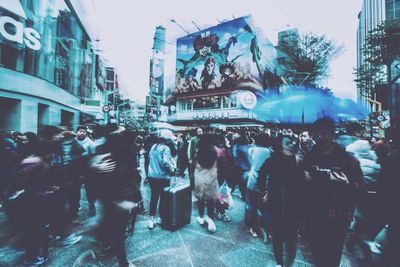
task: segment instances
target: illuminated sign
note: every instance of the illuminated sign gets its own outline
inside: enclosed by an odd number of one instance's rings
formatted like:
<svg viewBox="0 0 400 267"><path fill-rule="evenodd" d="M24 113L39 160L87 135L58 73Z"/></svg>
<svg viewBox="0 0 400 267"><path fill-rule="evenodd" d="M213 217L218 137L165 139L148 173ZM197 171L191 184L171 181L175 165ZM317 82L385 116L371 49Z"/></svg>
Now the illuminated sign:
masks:
<svg viewBox="0 0 400 267"><path fill-rule="evenodd" d="M25 27L23 23L14 19L14 18L7 16L2 16L0 19L0 34L6 39L10 41L19 43L20 44L25 44L29 48L33 50L41 50L40 35L34 28ZM19 0L0 0L0 6L18 16L26 20L27 18Z"/></svg>
<svg viewBox="0 0 400 267"><path fill-rule="evenodd" d="M240 95L240 101L243 107L247 109L252 109L256 106L257 102L257 98L256 97L252 92L248 91L249 92L245 92Z"/></svg>

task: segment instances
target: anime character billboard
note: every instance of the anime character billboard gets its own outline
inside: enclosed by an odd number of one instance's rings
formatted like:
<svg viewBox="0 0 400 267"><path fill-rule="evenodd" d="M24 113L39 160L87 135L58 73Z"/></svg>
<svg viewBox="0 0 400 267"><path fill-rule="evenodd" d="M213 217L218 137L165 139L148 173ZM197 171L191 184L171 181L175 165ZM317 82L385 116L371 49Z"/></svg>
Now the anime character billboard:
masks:
<svg viewBox="0 0 400 267"><path fill-rule="evenodd" d="M274 49L271 43L266 40L260 42L256 33L251 26L251 17L248 16L235 19L181 38L177 39L177 49L176 72L175 89L172 93L173 96L198 91L207 91L224 90L230 91L247 89L252 90L263 90L265 83L264 79L266 70L273 73L273 67ZM270 50L265 53L261 52L266 48Z"/></svg>

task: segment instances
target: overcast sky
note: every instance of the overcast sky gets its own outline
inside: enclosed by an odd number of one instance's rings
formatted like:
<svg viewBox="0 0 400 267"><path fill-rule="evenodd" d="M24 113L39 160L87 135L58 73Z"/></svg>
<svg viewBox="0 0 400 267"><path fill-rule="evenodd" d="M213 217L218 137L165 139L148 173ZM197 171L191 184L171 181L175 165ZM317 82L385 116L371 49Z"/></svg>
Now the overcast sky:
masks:
<svg viewBox="0 0 400 267"><path fill-rule="evenodd" d="M331 74L324 85L333 89L336 95L355 99L356 91L353 74L356 63L356 33L358 21L357 17L362 5L362 0L301 0L209 0L195 1L185 0L150 0L144 1L122 0L92 0L97 16L88 19L92 21L98 21L98 28L91 27L92 39L100 38L99 45L110 64L116 67L120 74L120 85L129 97L143 102L148 91L149 83L149 62L154 32L156 25L165 25L167 32L167 48L166 83L173 84L175 65L175 48L176 38L185 35L184 31L169 21L174 19L187 30L191 32L197 31L192 20L202 28L218 24L218 20L230 19L246 15L253 15L255 26L261 28L265 36L275 44L278 31L296 27L302 32L312 32L325 35L327 38L336 40L340 44L344 44L345 52L331 64ZM87 17L92 12L87 12Z"/></svg>

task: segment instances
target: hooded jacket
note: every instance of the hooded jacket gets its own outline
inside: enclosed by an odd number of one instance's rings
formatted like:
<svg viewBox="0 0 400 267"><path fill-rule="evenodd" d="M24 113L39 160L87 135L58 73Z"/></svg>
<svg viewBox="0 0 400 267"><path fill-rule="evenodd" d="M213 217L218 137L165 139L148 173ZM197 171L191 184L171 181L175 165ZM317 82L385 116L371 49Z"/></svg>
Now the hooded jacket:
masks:
<svg viewBox="0 0 400 267"><path fill-rule="evenodd" d="M156 179L170 179L174 175L175 167L175 163L172 156L170 148L164 142L160 142L153 145L149 153L149 168L148 177Z"/></svg>

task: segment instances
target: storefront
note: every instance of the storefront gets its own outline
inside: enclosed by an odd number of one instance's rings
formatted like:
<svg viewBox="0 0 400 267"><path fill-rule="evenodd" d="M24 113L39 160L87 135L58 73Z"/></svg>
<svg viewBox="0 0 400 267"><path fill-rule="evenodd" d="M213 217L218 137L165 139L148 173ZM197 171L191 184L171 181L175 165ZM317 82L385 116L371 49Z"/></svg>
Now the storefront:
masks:
<svg viewBox="0 0 400 267"><path fill-rule="evenodd" d="M236 91L228 94L206 95L188 96L177 100L176 105L170 105L170 111L169 122L176 124L184 124L191 123L206 124L220 122L218 123L249 122L257 122L257 114L253 110L257 104L257 98L255 94L249 91Z"/></svg>
<svg viewBox="0 0 400 267"><path fill-rule="evenodd" d="M93 96L94 64L94 56L89 37L76 14L69 0L37 0L33 1L2 1L0 8L0 107L2 111L0 115L0 130L14 130L24 132L29 131L36 132L46 125L52 125L74 127L79 123L81 107L81 99L89 99Z"/></svg>
<svg viewBox="0 0 400 267"><path fill-rule="evenodd" d="M278 87L281 83L280 77L276 75L277 71L276 50L268 39L261 39L256 27L253 26L252 18L248 16L235 19L181 38L177 39L177 53L175 87L166 93L166 103L169 107L169 122L178 125L183 124L238 123L262 123L254 111L257 106L257 100L264 95L266 90Z"/></svg>

